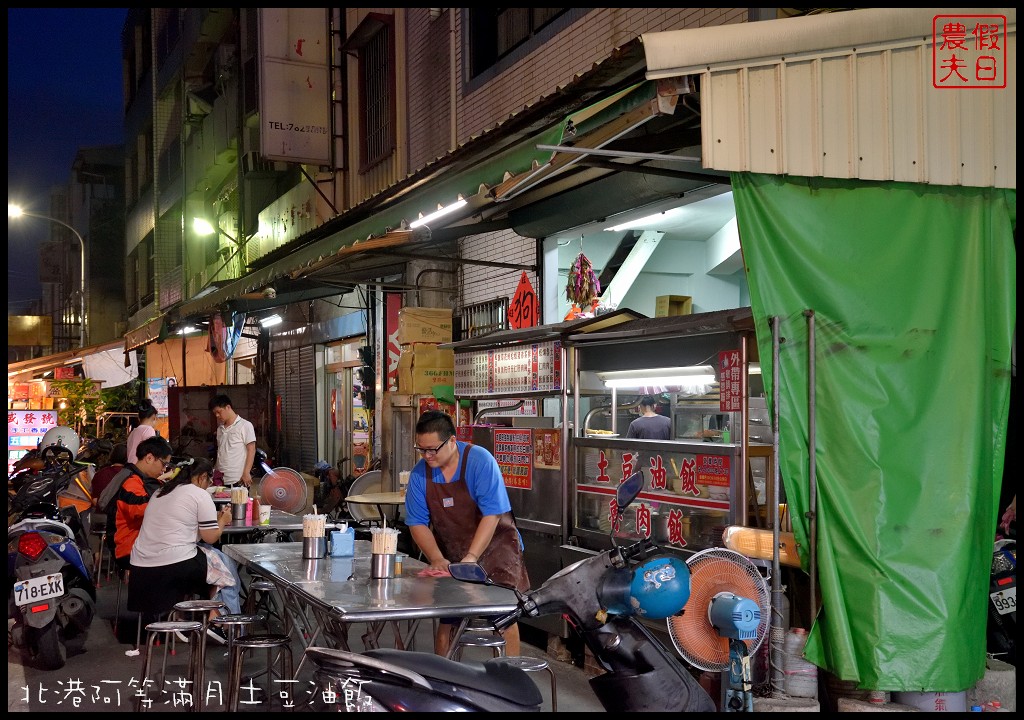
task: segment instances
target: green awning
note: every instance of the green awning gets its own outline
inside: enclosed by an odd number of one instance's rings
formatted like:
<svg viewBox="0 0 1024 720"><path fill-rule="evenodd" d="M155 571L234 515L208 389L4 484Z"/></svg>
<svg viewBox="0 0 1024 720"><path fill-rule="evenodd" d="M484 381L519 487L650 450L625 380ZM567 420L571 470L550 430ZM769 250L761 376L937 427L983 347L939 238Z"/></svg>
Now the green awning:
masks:
<svg viewBox="0 0 1024 720"><path fill-rule="evenodd" d="M396 192L384 209L363 220L341 227L336 231L204 296L182 304L179 309L179 317L186 318L207 313L247 293L258 290L285 277L295 277L345 248L369 237L376 237L414 218L424 209L450 203L459 195L468 201L464 215L476 214L482 208L495 203L495 188L504 183L505 187L552 165L555 153L537 149L537 145L556 145L578 139L606 123L611 123L641 106L656 103L655 83L647 81L641 84L613 94L567 116L542 131L527 134L496 153L486 155L492 148L500 146L512 137L497 127L490 142L479 143L487 134L478 137L449 156L454 161L439 169L436 163L422 171L423 177L414 183L414 189ZM344 224L344 214L332 222ZM358 207L345 214L355 216ZM472 145L472 155L463 151Z"/></svg>

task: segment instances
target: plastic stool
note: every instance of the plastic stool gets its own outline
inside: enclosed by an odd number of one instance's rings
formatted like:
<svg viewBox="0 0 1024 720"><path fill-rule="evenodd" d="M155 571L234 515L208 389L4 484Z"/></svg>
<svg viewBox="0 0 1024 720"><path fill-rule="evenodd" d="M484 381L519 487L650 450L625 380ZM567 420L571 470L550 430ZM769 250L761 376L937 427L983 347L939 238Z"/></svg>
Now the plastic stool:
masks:
<svg viewBox="0 0 1024 720"><path fill-rule="evenodd" d="M170 617L171 621L178 617L183 617L186 613L191 614L200 613L199 621L201 624L203 641L200 646L198 677L199 683L195 686L203 689L205 678L205 651L207 632L209 625L209 613L214 610L221 612L226 611L226 606L222 601L214 600L185 600L175 604Z"/></svg>
<svg viewBox="0 0 1024 720"><path fill-rule="evenodd" d="M193 696L192 711L200 711L203 697L200 659L202 655L205 642L205 635L202 623L195 621L177 621L173 622L155 622L147 625L147 649L141 677L142 687L139 688L136 704L136 712L145 711L149 707L144 703L146 692L146 683L151 664L153 646L160 635L168 635L173 638L175 632L186 634L190 639L190 653L188 667L188 675L192 684ZM161 672L161 683L165 682L167 642L165 648Z"/></svg>
<svg viewBox="0 0 1024 720"><path fill-rule="evenodd" d="M505 638L494 630L487 631L483 630L468 629L462 633L458 641L456 650L453 657L457 661L461 660L462 652L465 647L481 647L490 648L493 652L493 658L505 657Z"/></svg>
<svg viewBox="0 0 1024 720"><path fill-rule="evenodd" d="M557 712L557 698L556 677L554 672L550 666L548 661L542 658L537 658L526 656L506 656L497 658L489 662L499 663L518 668L526 672L538 672L546 669L550 676L552 712Z"/></svg>
<svg viewBox="0 0 1024 720"><path fill-rule="evenodd" d="M228 712L237 712L241 687L243 658L246 650L267 650L267 668L268 698L273 694L273 673L271 651L277 647L280 651L279 657L281 662L280 677L287 680L292 679L292 655L290 645L291 639L288 635L270 634L256 634L237 637L232 644L229 665L229 677Z"/></svg>

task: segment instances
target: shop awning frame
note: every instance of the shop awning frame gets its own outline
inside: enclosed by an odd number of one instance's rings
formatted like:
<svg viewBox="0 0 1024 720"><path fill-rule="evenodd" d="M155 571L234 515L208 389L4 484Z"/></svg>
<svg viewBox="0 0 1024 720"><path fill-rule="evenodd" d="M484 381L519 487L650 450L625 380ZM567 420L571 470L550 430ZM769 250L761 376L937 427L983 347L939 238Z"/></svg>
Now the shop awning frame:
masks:
<svg viewBox="0 0 1024 720"><path fill-rule="evenodd" d="M36 375L41 374L59 367L80 364L87 355L106 352L123 347L123 339L118 339L103 343L70 350L41 357L8 364L8 382L23 382L35 379Z"/></svg>
<svg viewBox="0 0 1024 720"><path fill-rule="evenodd" d="M422 208L450 201L459 194L469 202L460 215L446 218L445 228L461 227L461 237L475 232L467 229L474 214L483 215L485 223L492 218L481 210L495 204L491 190L505 181L541 167L551 159L551 152L537 150L539 144L558 144L565 139L568 118L598 101L642 82L644 67L642 47L638 38L614 50L609 57L568 83L409 177L321 226L298 240L282 247L261 259L262 266L203 297L190 299L179 307L179 318L197 317L228 306L229 301L272 284L285 277L298 278L326 267L322 264L341 249L403 228L403 221L414 219Z"/></svg>

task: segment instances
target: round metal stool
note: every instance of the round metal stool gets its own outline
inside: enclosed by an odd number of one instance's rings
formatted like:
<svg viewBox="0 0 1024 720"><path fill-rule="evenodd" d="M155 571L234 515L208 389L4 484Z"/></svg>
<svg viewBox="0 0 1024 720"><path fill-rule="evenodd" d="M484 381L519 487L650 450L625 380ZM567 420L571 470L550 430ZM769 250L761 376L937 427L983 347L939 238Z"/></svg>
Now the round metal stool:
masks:
<svg viewBox="0 0 1024 720"><path fill-rule="evenodd" d="M205 639L203 624L197 621L168 621L150 623L146 626L147 634L147 648L141 676L141 685L136 695L136 712L146 711L151 703L146 703L146 694L152 657L152 649L159 636L166 635L173 637L176 632L186 634L190 641L190 653L188 667L188 677L192 684L193 702L190 711L200 711L203 696L200 660ZM161 670L161 685L165 682L167 647L169 643L165 641L163 660Z"/></svg>
<svg viewBox="0 0 1024 720"><path fill-rule="evenodd" d="M188 614L194 615L199 612L198 620L202 626L202 635L203 641L200 645L199 668L199 687L203 687L205 679L205 653L207 633L209 626L209 615L211 611L225 612L226 606L222 601L214 600L185 600L175 604L170 616L171 620L181 618Z"/></svg>
<svg viewBox="0 0 1024 720"><path fill-rule="evenodd" d="M548 661L542 658L537 658L526 656L503 656L487 662L499 663L518 668L526 672L537 672L545 670L550 674L552 712L557 712L556 679L555 674L550 666Z"/></svg>
<svg viewBox="0 0 1024 720"><path fill-rule="evenodd" d="M240 633L250 629L252 625L264 622L263 616L252 614L229 614L227 615L221 615L212 619L210 624L223 630L227 639L227 655L230 659L230 652L235 639Z"/></svg>
<svg viewBox="0 0 1024 720"><path fill-rule="evenodd" d="M494 630L482 630L468 629L462 633L458 641L456 650L453 657L456 661L461 660L463 649L467 647L482 647L491 649L495 658L505 657L505 638Z"/></svg>
<svg viewBox="0 0 1024 720"><path fill-rule="evenodd" d="M275 595L277 588L273 582L265 579L255 579L249 584L243 609L243 613L260 615L262 610L266 615L265 623L269 632L271 625L271 618L276 617L282 624L285 634L289 633L291 628L286 613L278 610L277 596Z"/></svg>
<svg viewBox="0 0 1024 720"><path fill-rule="evenodd" d="M245 635L235 638L231 648L229 667L228 712L237 712L241 687L243 658L246 650L267 650L267 697L272 696L273 684L273 667L272 654L275 648L279 650L280 668L280 679L292 680L292 655L289 636L276 634L258 634L256 635Z"/></svg>

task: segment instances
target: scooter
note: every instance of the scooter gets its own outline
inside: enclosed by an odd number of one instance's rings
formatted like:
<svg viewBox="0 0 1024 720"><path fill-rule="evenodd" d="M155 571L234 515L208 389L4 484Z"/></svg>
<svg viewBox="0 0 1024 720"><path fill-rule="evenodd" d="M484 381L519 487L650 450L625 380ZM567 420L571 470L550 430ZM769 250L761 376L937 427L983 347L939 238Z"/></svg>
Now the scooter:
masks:
<svg viewBox="0 0 1024 720"><path fill-rule="evenodd" d="M661 620L681 612L690 596L690 575L686 563L676 557L646 557L655 546L648 539L616 548L613 534L613 548L570 565L548 579L539 589L517 594L517 609L494 623L498 631L510 626L520 618L562 613L572 621L606 673L589 680L593 691L608 712L669 711L714 712L717 706L695 678L637 619ZM534 681L522 670L502 663L499 658L481 663L455 662L429 653L378 649L359 654L312 646L306 650L321 697L337 698L336 710L352 712L389 711L461 711L536 712L541 708L541 695ZM619 486L616 497L618 516L638 495L643 486L643 475L638 471ZM480 564L456 562L448 567L453 577L466 582L493 584Z"/></svg>
<svg viewBox="0 0 1024 720"><path fill-rule="evenodd" d="M41 452L47 466L35 476L25 481L12 502L8 539L8 576L9 594L8 617L15 621L10 631L11 643L30 653L41 668L48 670L59 669L65 664L68 642L84 641L95 612L96 595L94 582L90 571L92 554L83 524L76 508L72 506L57 508L57 496L64 491L81 470L67 449L50 447Z"/></svg>

